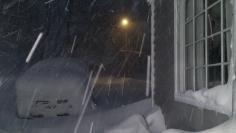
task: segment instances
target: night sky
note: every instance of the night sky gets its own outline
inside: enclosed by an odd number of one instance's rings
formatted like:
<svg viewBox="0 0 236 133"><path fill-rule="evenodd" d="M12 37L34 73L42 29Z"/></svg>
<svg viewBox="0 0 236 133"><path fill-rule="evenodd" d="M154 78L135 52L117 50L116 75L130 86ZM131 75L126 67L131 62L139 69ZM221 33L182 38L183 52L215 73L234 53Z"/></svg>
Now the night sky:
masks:
<svg viewBox="0 0 236 133"><path fill-rule="evenodd" d="M149 7L145 0L0 0L0 31L1 41L12 45L0 46L4 49L14 49L12 53L16 54L23 59L25 59L39 33L43 32L44 36L33 58L32 64L42 59L58 57L75 57L85 61L90 66L96 65L103 63L109 67L119 66L114 73L118 73L123 65L120 63L127 59L129 63L132 59L132 63L124 65L124 69L129 70L126 67L130 68L137 65L137 71L144 70L146 66L146 57L150 52ZM122 29L118 26L122 17L128 17L132 25L127 29ZM70 53L73 42L76 36L76 43L74 52ZM141 57L137 54L140 50L143 39L144 41L144 45ZM108 73L114 72L108 69ZM146 34L145 40L143 38L144 34ZM131 74L135 72L127 72ZM121 51L128 51L122 53Z"/></svg>

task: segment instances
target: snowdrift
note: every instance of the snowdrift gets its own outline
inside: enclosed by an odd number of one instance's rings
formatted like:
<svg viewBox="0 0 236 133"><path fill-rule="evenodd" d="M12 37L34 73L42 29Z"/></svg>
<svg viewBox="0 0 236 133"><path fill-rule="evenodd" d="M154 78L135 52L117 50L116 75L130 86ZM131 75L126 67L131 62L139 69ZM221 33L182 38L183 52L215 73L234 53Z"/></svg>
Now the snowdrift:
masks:
<svg viewBox="0 0 236 133"><path fill-rule="evenodd" d="M158 107L154 107L149 113L144 116L143 116L140 114L135 114L129 117L125 120L119 124L115 126L110 129L106 130L105 133L160 133L166 129L164 118L160 108Z"/></svg>
<svg viewBox="0 0 236 133"><path fill-rule="evenodd" d="M26 121L25 128L22 132L27 133L85 133L90 133L91 130L94 133L160 133L166 129L163 115L160 108L156 106L152 107L151 99L147 99L132 104L110 110L104 110L96 109L92 112L86 112L80 126L76 130L76 125L78 121L79 116L57 117L40 118L36 119L28 120ZM23 119L21 123L25 123Z"/></svg>
<svg viewBox="0 0 236 133"><path fill-rule="evenodd" d="M170 129L163 132L161 133L235 133L236 131L236 119L235 117L218 126L210 129L198 132L194 132L186 131L175 129Z"/></svg>

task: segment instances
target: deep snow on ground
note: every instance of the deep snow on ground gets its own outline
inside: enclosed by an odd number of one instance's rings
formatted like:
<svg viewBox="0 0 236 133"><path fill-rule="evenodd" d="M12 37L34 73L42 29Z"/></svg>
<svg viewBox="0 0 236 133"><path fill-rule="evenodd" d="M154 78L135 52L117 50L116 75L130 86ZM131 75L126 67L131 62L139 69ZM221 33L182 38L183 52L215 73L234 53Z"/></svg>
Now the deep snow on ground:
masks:
<svg viewBox="0 0 236 133"><path fill-rule="evenodd" d="M14 119L19 121L21 121L17 123L13 123L10 127L9 126L7 131L12 132L17 132L21 131L24 133L66 133L64 132L71 133L84 133L89 132L91 127L91 123L93 123L93 132L96 133L121 133L119 132L126 133L135 133L143 130L142 127L143 126L147 128L145 130L151 133L150 131L154 131L154 133L165 130L164 118L160 109L161 108L151 106L151 99L147 99L139 102L118 108L110 110L100 110L98 109L93 112L86 114L81 124L75 132L75 126L78 120L78 116L73 116L57 118L53 117L49 118L44 118L28 120L20 119ZM24 123L24 125L20 124Z"/></svg>
<svg viewBox="0 0 236 133"><path fill-rule="evenodd" d="M152 117L153 121L154 121L159 124L154 126L156 128L152 128L149 123L145 123L149 121L148 120L146 121L139 115L134 115L128 118L117 126L111 130L109 130L105 133L235 133L236 131L236 118L234 117L230 119L222 124L213 128L197 132L185 131L177 129L171 129L165 130L165 126L164 125L159 125L165 123L164 122L164 119L160 118L162 117L162 114L157 111L153 114L157 114L153 117ZM153 115L149 115L151 116Z"/></svg>
<svg viewBox="0 0 236 133"><path fill-rule="evenodd" d="M186 94L188 96L195 99L195 101L206 106L218 106L223 110L228 111L228 113L231 112L232 108L232 84L230 81L227 85L217 86L211 89L207 90L202 90L195 92L188 91ZM157 130L152 130L152 129L140 116L136 115L136 116L129 117L127 120L120 124L113 130L112 131L106 133L158 133L162 131L164 132L161 133L194 133L190 131L185 131L177 129L172 129L166 130L164 131L164 128L161 128L162 126L155 125L154 127L159 127L155 129ZM195 133L235 133L236 131L236 118L232 117L227 121L217 126L210 129L202 130L204 131L194 132ZM159 114L160 115L150 115L149 118L151 118L156 122L161 123L165 120L160 119L160 116L163 116Z"/></svg>
<svg viewBox="0 0 236 133"><path fill-rule="evenodd" d="M159 107L156 107L152 109L152 111L144 116L140 115L141 114L136 114L129 117L125 120L119 124L105 131L105 133L159 133L165 130L166 128L165 124L164 117ZM138 105L142 106L141 104Z"/></svg>
<svg viewBox="0 0 236 133"><path fill-rule="evenodd" d="M234 117L229 120L220 125L213 128L198 132L185 131L176 129L170 129L163 132L161 133L235 133L236 131L236 118Z"/></svg>

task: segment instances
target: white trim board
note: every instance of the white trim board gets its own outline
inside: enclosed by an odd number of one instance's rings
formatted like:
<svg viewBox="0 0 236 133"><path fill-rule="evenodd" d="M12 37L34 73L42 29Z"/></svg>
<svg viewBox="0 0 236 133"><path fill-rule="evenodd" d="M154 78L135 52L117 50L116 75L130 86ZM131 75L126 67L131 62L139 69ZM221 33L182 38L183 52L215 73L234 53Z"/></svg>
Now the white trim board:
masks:
<svg viewBox="0 0 236 133"><path fill-rule="evenodd" d="M153 96L151 96L153 100L152 105L156 104L155 103L154 99L155 95L155 69L156 71L155 66L155 11L156 7L155 4L155 0L147 0L147 1L149 4L151 8L151 89L152 93L151 95Z"/></svg>

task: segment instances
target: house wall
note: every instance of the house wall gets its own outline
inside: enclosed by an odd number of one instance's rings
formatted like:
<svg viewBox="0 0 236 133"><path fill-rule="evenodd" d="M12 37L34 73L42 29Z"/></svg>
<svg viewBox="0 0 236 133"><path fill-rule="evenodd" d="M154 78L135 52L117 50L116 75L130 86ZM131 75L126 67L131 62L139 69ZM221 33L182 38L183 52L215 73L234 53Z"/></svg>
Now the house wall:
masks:
<svg viewBox="0 0 236 133"><path fill-rule="evenodd" d="M185 130L196 131L213 127L223 122L228 119L228 116L212 111L207 110L198 108L193 106L178 102L174 101L174 0L156 0L155 3L155 83L156 93L155 100L158 105L161 106L165 117L167 128L176 128Z"/></svg>

